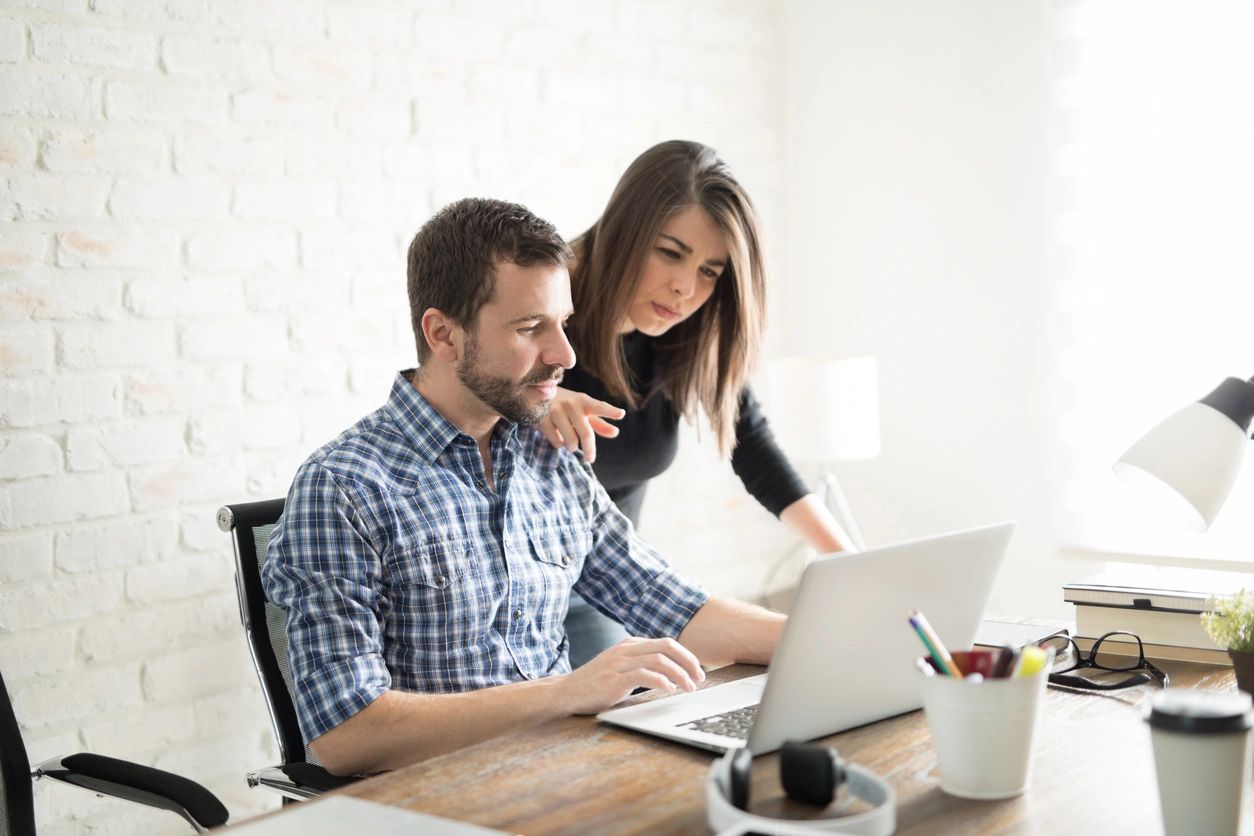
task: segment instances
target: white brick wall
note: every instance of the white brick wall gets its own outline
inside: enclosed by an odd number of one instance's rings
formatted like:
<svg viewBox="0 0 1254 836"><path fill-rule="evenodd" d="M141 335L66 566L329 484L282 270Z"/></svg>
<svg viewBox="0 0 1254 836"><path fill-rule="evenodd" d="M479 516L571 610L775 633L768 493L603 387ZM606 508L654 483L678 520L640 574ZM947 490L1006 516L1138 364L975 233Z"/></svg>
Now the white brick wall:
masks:
<svg viewBox="0 0 1254 836"><path fill-rule="evenodd" d="M164 137L145 130L127 127L103 125L97 128L66 130L49 130L44 136L40 149L42 164L48 171L134 173L156 172L168 166L168 153Z"/></svg>
<svg viewBox="0 0 1254 836"><path fill-rule="evenodd" d="M733 162L766 215L772 253L782 254L783 142L781 8L770 0L369 0L0 0L0 659L33 759L88 747L185 772L223 796L237 820L275 806L273 797L244 787L244 771L271 763L276 753L237 617L228 538L212 526L218 504L279 495L308 451L381 402L395 370L413 364L404 291L404 247L421 222L448 200L474 194L520 200L575 235L597 215L624 165L651 143L680 135L713 143ZM706 445L687 437L679 466L657 486L645 518L645 531L685 568L720 591L755 596L788 537L744 493ZM35 788L41 833L178 833L174 818L46 785Z"/></svg>

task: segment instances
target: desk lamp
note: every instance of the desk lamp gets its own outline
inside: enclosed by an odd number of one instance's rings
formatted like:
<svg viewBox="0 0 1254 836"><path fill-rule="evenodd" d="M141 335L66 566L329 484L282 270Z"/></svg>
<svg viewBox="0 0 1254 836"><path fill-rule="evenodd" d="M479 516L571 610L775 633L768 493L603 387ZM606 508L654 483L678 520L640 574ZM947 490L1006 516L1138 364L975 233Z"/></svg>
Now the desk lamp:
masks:
<svg viewBox="0 0 1254 836"><path fill-rule="evenodd" d="M822 480L822 499L860 551L865 547L862 538L834 471L834 465L841 462L868 460L878 455L880 448L877 366L874 356L839 359L824 357L796 357L777 360L768 364L764 381L772 428L781 446L799 461L819 466Z"/></svg>
<svg viewBox="0 0 1254 836"><path fill-rule="evenodd" d="M1239 471L1254 413L1254 381L1230 377L1204 398L1185 407L1156 426L1130 448L1113 466L1117 477L1166 515L1189 530L1200 533L1208 530L1229 494Z"/></svg>

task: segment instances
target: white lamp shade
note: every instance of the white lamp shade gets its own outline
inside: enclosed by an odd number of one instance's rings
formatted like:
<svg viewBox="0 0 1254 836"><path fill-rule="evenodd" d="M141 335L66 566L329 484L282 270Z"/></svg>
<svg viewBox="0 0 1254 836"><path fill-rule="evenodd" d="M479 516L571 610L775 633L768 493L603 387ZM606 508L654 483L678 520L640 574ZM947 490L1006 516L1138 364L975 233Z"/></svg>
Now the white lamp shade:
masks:
<svg viewBox="0 0 1254 836"><path fill-rule="evenodd" d="M1238 475L1247 443L1245 432L1229 418L1211 406L1198 402L1185 407L1156 426L1130 448L1114 466L1115 473L1131 488L1157 507L1160 512L1191 530L1201 532L1209 528L1225 501Z"/></svg>
<svg viewBox="0 0 1254 836"><path fill-rule="evenodd" d="M763 395L776 439L787 452L801 461L821 464L872 459L880 453L877 364L873 356L842 359L818 357L797 357L773 361L765 368Z"/></svg>

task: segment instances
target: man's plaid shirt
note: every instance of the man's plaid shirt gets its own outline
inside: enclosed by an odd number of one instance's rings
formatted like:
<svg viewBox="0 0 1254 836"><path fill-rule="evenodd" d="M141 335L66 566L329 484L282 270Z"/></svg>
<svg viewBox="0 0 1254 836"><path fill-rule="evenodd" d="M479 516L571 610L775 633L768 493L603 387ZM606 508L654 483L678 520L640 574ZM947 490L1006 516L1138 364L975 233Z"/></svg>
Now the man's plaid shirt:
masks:
<svg viewBox="0 0 1254 836"><path fill-rule="evenodd" d="M477 443L446 420L414 389L404 371L396 379L387 403L310 456L296 473L281 520L272 535L262 575L267 596L286 610L296 712L306 741L313 740L348 719L388 689L433 693L457 692L569 672L564 621L572 588L600 610L623 623L633 636L677 636L708 597L704 590L682 578L638 536L594 478L569 451L553 448L537 431L500 421L490 443L496 492L487 490Z"/></svg>

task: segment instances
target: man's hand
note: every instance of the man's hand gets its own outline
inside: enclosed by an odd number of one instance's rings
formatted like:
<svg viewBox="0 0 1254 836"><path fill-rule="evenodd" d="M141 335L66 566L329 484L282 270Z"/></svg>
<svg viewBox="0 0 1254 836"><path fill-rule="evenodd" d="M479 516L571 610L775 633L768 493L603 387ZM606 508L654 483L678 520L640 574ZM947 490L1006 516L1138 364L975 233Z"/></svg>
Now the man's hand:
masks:
<svg viewBox="0 0 1254 836"><path fill-rule="evenodd" d="M620 408L582 393L574 392L558 387L548 416L535 427L556 447L565 447L572 452L578 448L582 448L585 461L592 463L596 456L596 436L611 438L618 436L619 429L604 419L622 419L626 413Z"/></svg>
<svg viewBox="0 0 1254 836"><path fill-rule="evenodd" d="M669 693L695 691L705 677L696 656L672 638L646 639L629 637L598 655L581 667L562 677L570 712L577 714L595 714L623 700L639 686Z"/></svg>

